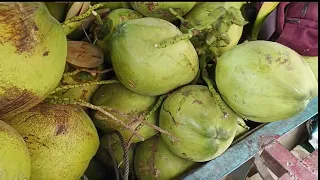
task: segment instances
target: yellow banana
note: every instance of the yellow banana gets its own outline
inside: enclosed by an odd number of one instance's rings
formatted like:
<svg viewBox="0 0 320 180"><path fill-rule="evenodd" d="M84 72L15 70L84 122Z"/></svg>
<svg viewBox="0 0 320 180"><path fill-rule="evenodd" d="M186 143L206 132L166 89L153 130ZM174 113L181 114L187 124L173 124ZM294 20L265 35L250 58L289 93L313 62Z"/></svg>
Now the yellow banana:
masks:
<svg viewBox="0 0 320 180"><path fill-rule="evenodd" d="M264 22L270 13L276 8L279 3L280 2L264 2L261 7L259 11L253 26L251 39L253 40L257 40L257 39L261 26Z"/></svg>

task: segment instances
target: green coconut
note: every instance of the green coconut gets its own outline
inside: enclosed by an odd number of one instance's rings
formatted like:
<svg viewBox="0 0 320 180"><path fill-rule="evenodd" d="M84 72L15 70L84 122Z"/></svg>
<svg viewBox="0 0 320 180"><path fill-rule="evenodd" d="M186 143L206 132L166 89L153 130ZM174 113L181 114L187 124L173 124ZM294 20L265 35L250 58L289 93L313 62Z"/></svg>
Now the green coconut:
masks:
<svg viewBox="0 0 320 180"><path fill-rule="evenodd" d="M180 24L180 29L183 33L187 33L192 28L198 29L202 29L205 27L210 26L210 24L214 24L215 30L219 31L218 33L215 31L209 31L206 29L202 30L202 31L199 35L192 37L191 41L195 47L200 48L199 44L204 44L208 41L208 37L213 35L218 37L221 33L225 33L228 37L229 41L228 45L223 39L218 40L218 43L214 43L210 46L216 46L217 49L216 52L219 56L225 52L235 47L238 43L242 35L243 31L243 25L234 24L233 20L233 16L237 16L238 20L244 20L242 15L240 9L246 2L201 2L196 5L185 17L185 22ZM230 14L226 13L230 8L235 8L238 12L234 14ZM220 14L225 20L221 21L221 19L218 20L217 18ZM218 11L221 7L225 8L227 11ZM221 24L221 22L225 22L225 24ZM219 44L219 46L216 45Z"/></svg>
<svg viewBox="0 0 320 180"><path fill-rule="evenodd" d="M61 25L54 17L52 17L44 4L39 2L25 3L0 3L0 10L5 13L0 13L0 56L0 119L10 117L27 110L31 108L39 103L56 88L62 76L66 62L67 50L67 40Z"/></svg>
<svg viewBox="0 0 320 180"><path fill-rule="evenodd" d="M303 56L304 60L307 62L315 76L317 81L318 81L318 56Z"/></svg>
<svg viewBox="0 0 320 180"><path fill-rule="evenodd" d="M243 117L258 122L270 122L287 119L296 115L304 111L307 105L318 93L318 83L311 69L303 58L297 53L291 49L285 46L275 42L263 41L250 41L242 44L225 53L219 58L216 67L215 76L217 86L222 97L233 110Z"/></svg>
<svg viewBox="0 0 320 180"><path fill-rule="evenodd" d="M199 67L198 57L196 52L189 40L182 40L173 44L170 44L166 47L156 47L160 42L183 34L179 29L169 22L161 19L148 17L150 18L145 18L135 19L123 24L111 38L111 58L115 73L120 82L127 88L139 94L153 96L164 94L176 88L189 83L194 79L198 71Z"/></svg>
<svg viewBox="0 0 320 180"><path fill-rule="evenodd" d="M130 2L131 5L133 9L134 9L142 14L147 17L151 17L163 19L171 22L178 19L176 15L170 12L170 7L176 13L180 16L184 16L186 14L195 6L196 2Z"/></svg>
<svg viewBox="0 0 320 180"><path fill-rule="evenodd" d="M105 57L105 61L110 64L111 64L110 53L110 40L112 36L116 31L119 25L120 24L127 21L134 19L142 18L144 16L138 12L131 9L119 8L121 9L116 9L112 11L103 19L103 24L101 28L100 26L100 31L96 45L102 49L104 53Z"/></svg>
<svg viewBox="0 0 320 180"><path fill-rule="evenodd" d="M134 162L134 166L137 178L140 180L149 180L153 179L158 180L162 180L177 179L184 174L193 167L196 163L186 159L180 157L173 153L167 146L160 136L155 136L139 144L136 151Z"/></svg>
<svg viewBox="0 0 320 180"><path fill-rule="evenodd" d="M117 134L113 133L115 134L107 134L100 138L100 146L96 155L99 160L104 163L107 167L112 168L114 167L113 162L111 158L110 157L108 150L108 144L110 141L110 147L113 155L119 167L123 168L125 167L124 156L123 148L120 140ZM129 147L128 151L129 163L129 167L133 167L134 150L135 144L133 144Z"/></svg>
<svg viewBox="0 0 320 180"><path fill-rule="evenodd" d="M237 8L235 9L239 9L247 2L201 2L194 6L194 7L187 15L186 13L185 19L187 22L181 24L180 29L184 32L188 29L187 26L189 26L195 28L201 28L213 23L214 23L215 19L213 18L208 18L213 15L211 15L217 8L222 7L226 9L227 10L232 7Z"/></svg>
<svg viewBox="0 0 320 180"><path fill-rule="evenodd" d="M93 97L92 102L95 105L101 106L105 106L112 109L110 113L125 123L130 125L134 130L139 125L139 121L137 121L140 115L148 110L152 106L156 103L158 97L150 96L146 96L135 93L131 91L126 88L120 83L115 83L111 84L103 85L101 88L100 87ZM111 129L118 130L123 135L125 139L129 139L132 135L132 132L124 128L113 120L97 111L95 111L93 115L94 117L93 119L97 127L107 132ZM146 139L156 134L157 131L148 126L144 125L138 132L142 137ZM150 124L157 124L159 111L155 111L147 120ZM135 143L141 141L138 137L134 136L131 142Z"/></svg>
<svg viewBox="0 0 320 180"><path fill-rule="evenodd" d="M25 140L29 150L31 158L31 180L59 180L63 179L74 180L79 180L87 168L90 161L96 153L99 146L99 138L96 130L91 120L81 107L75 106L45 104L41 103L33 108L18 115L7 121L7 123L17 130Z"/></svg>
<svg viewBox="0 0 320 180"><path fill-rule="evenodd" d="M1 180L15 180L13 179L21 180L29 180L31 171L31 164L30 157L27 146L23 139L17 131L13 128L4 122L0 120L0 177Z"/></svg>
<svg viewBox="0 0 320 180"><path fill-rule="evenodd" d="M170 150L179 156L196 162L202 162L211 160L222 154L231 144L235 136L237 128L237 121L239 118L223 101L222 103L228 114L227 118L222 117L224 116L211 92L209 91L208 87L200 85L188 85L179 89L170 95L165 100L160 110L159 123L159 127L169 132L178 138L178 140L173 141L169 136L162 134L162 138L168 146Z"/></svg>

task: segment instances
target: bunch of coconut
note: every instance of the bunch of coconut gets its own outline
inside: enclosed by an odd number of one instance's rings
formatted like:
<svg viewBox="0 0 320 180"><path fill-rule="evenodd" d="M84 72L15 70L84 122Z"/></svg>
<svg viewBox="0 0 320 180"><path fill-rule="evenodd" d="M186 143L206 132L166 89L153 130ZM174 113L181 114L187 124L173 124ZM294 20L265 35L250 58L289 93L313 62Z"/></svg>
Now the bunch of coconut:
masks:
<svg viewBox="0 0 320 180"><path fill-rule="evenodd" d="M135 2L125 3L111 2L99 3L76 2L72 3L1 3L0 8L3 12L0 16L0 26L2 30L0 40L0 73L0 136L6 140L0 143L0 170L0 179L71 180L88 179L137 179L141 180L158 179L177 179L200 163L212 160L224 153L236 138L248 131L247 121L263 123L285 120L302 112L313 98L317 96L318 84L312 69L304 58L289 48L277 43L266 41L248 41L239 43L246 21L241 12L244 2ZM100 173L106 166L114 173L108 174Z"/></svg>

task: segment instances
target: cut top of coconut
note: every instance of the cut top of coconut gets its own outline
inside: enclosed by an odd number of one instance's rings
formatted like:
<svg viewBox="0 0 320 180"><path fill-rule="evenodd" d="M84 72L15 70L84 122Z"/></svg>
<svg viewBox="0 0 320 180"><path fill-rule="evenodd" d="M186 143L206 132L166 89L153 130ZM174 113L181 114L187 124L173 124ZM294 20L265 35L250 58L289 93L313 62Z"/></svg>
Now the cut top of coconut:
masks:
<svg viewBox="0 0 320 180"><path fill-rule="evenodd" d="M68 45L67 43L68 49L67 58L67 62L74 66L82 68L95 68L99 66L103 63L104 59L104 55L102 50L98 47L88 42L82 41L68 41Z"/></svg>

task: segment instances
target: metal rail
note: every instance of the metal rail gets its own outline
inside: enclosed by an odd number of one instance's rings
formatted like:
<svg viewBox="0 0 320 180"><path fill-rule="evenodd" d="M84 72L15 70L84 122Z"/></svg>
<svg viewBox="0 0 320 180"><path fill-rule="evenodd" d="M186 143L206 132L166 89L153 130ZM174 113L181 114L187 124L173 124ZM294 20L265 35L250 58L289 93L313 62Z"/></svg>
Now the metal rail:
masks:
<svg viewBox="0 0 320 180"><path fill-rule="evenodd" d="M215 159L204 164L198 168L192 171L185 175L182 179L187 180L219 180L227 175L249 160L257 154L261 149L261 142L263 137L278 136L282 136L289 132L293 129L300 125L318 113L318 96L309 103L305 111L298 115L287 120L270 123L264 126L251 134L239 142L235 144L228 149L221 155Z"/></svg>

